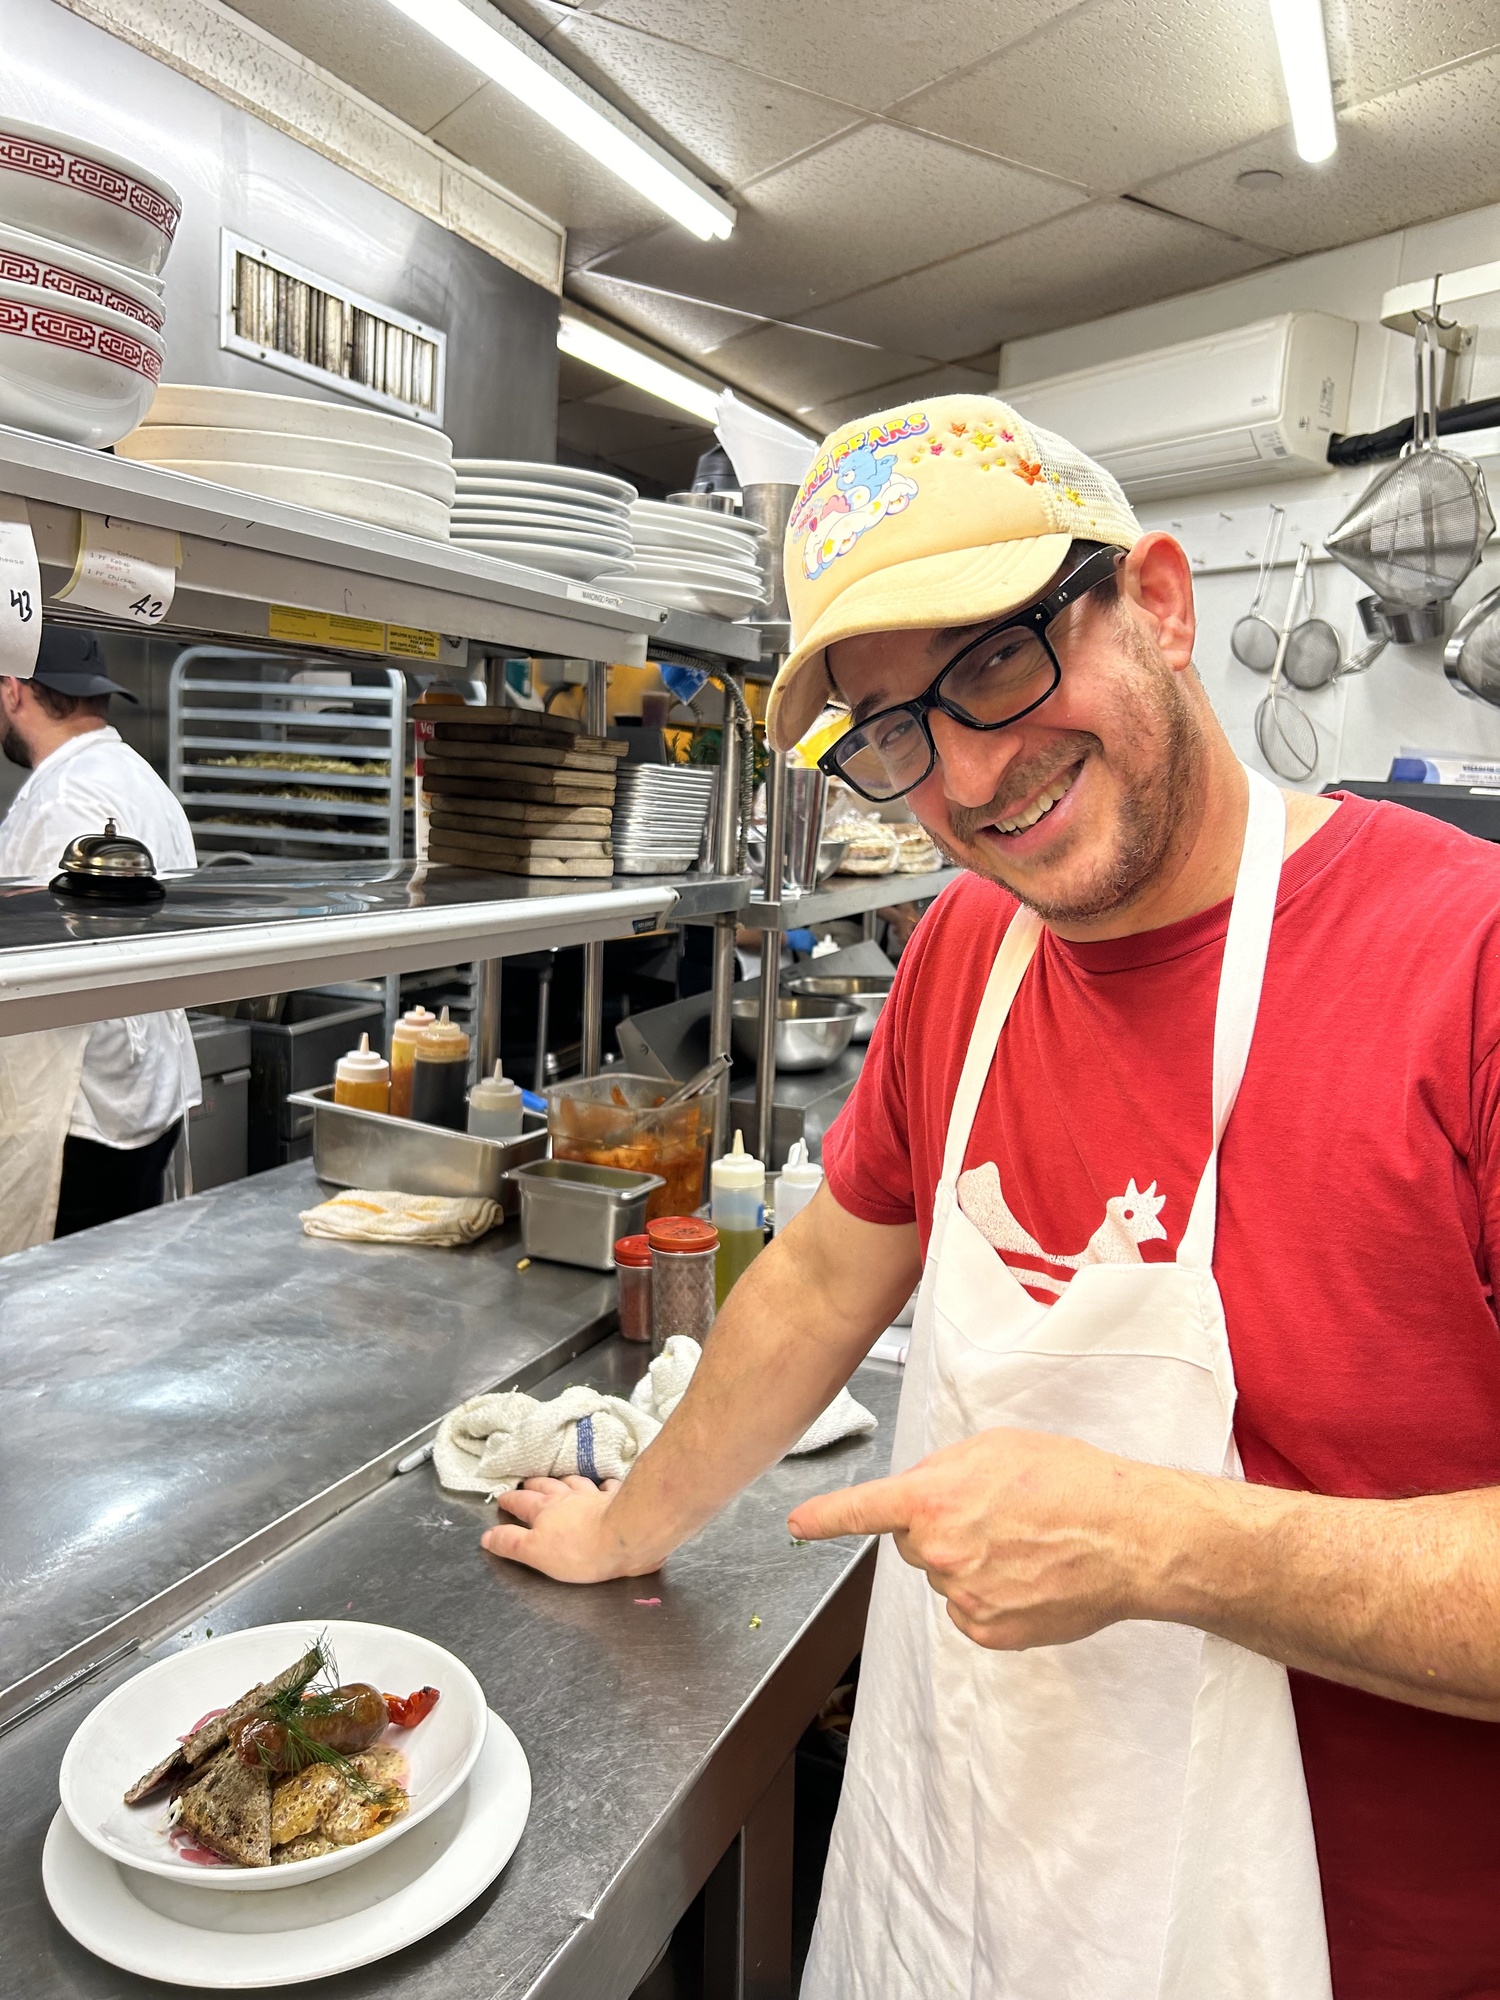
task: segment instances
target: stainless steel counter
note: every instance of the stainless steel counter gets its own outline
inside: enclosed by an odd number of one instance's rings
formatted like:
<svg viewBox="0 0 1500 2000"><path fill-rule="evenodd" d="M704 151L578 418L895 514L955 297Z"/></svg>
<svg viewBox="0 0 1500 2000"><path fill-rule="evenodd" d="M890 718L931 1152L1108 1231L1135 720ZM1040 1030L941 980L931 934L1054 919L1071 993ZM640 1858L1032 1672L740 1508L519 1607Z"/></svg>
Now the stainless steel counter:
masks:
<svg viewBox="0 0 1500 2000"><path fill-rule="evenodd" d="M531 1762L535 1802L522 1844L498 1883L466 1912L422 1943L360 1972L303 1988L311 1996L385 1996L399 2000L625 2000L745 1820L773 1815L789 1788L779 1781L798 1736L859 1645L871 1563L868 1543L793 1546L784 1525L790 1507L810 1493L882 1474L888 1458L899 1378L895 1370L869 1363L852 1386L882 1420L878 1434L773 1468L655 1578L574 1591L482 1556L474 1544L490 1508L440 1491L429 1468L386 1482L215 1604L207 1620L216 1632L271 1620L350 1616L408 1626L449 1647L474 1668L492 1705L515 1729ZM182 1992L116 1972L74 1945L49 1914L40 1886L39 1858L63 1747L85 1714L127 1669L82 1686L0 1741L0 1794L8 1803L0 1838L0 1906L6 1914L0 1992L8 2000L114 2000ZM641 1366L640 1352L613 1340L576 1360L541 1386L546 1395L577 1379L621 1387ZM202 1636L202 1618L151 1656Z"/></svg>
<svg viewBox="0 0 1500 2000"><path fill-rule="evenodd" d="M514 1227L466 1249L438 1251L309 1240L297 1213L322 1197L310 1166L297 1164L0 1261L0 1518L6 1523L0 1554L0 1692L0 1719L77 1660L48 1675L46 1665L80 1647L101 1650L100 1631L254 1535L263 1554L384 1479L403 1448L458 1400L500 1382L524 1387L609 1330L615 1294L611 1277L538 1262L521 1273ZM218 1573L237 1578L252 1557L245 1553ZM208 1579L187 1593L196 1604L212 1587Z"/></svg>

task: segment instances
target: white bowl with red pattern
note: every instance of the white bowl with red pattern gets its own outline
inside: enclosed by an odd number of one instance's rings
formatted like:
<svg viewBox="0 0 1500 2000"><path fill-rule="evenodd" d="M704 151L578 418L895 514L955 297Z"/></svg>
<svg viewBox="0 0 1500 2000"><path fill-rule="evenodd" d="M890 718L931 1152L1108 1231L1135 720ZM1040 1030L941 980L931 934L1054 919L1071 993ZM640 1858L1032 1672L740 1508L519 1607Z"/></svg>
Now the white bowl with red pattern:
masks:
<svg viewBox="0 0 1500 2000"><path fill-rule="evenodd" d="M107 307L160 334L164 325L164 305L154 281L147 283L139 274L93 256L73 246L17 229L0 222L0 282L26 285L57 294L59 298Z"/></svg>
<svg viewBox="0 0 1500 2000"><path fill-rule="evenodd" d="M84 139L5 115L0 117L0 211L10 224L34 235L56 239L140 273L157 274L167 258L181 213L181 199L171 185L143 166Z"/></svg>
<svg viewBox="0 0 1500 2000"><path fill-rule="evenodd" d="M161 375L165 349L161 337L139 321L104 306L36 286L0 281L0 422L66 442L99 448L113 444L136 426L149 408Z"/></svg>

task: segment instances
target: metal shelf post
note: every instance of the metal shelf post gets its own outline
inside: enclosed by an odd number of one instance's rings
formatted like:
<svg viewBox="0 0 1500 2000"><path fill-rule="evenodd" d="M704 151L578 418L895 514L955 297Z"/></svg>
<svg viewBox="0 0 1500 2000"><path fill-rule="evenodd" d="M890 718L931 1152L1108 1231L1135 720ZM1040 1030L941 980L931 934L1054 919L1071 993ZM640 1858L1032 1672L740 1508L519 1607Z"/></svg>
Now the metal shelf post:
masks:
<svg viewBox="0 0 1500 2000"><path fill-rule="evenodd" d="M586 1078L597 1074L602 1066L604 986L604 943L600 941L584 945L583 975L581 1072ZM590 735L603 736L607 729L607 665L596 660L589 662L585 704L585 729Z"/></svg>
<svg viewBox="0 0 1500 2000"><path fill-rule="evenodd" d="M732 1055L732 991L735 980L735 951L738 917L732 910L716 916L714 931L709 1046L710 1058ZM739 831L739 732L731 726L731 702L726 695L724 724L721 733L721 756L715 869L720 874L733 875L737 868ZM715 1088L713 1139L713 1158L718 1158L729 1150L730 1076L727 1068Z"/></svg>
<svg viewBox="0 0 1500 2000"><path fill-rule="evenodd" d="M783 936L781 902L785 865L785 814L786 764L783 754L772 751L767 774L767 818L762 906L760 1003L756 1095L757 1156L770 1168L773 1134L780 957Z"/></svg>

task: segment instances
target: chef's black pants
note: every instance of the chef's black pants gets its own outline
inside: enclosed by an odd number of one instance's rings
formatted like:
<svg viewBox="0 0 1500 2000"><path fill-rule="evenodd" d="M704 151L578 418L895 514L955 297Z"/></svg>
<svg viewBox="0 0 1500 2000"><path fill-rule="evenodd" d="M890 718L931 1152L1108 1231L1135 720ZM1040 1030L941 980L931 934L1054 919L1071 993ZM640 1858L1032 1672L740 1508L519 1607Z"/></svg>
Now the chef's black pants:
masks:
<svg viewBox="0 0 1500 2000"><path fill-rule="evenodd" d="M71 1134L65 1140L61 1183L54 1235L55 1239L158 1206L163 1199L163 1176L181 1131L181 1119L144 1147L118 1149Z"/></svg>

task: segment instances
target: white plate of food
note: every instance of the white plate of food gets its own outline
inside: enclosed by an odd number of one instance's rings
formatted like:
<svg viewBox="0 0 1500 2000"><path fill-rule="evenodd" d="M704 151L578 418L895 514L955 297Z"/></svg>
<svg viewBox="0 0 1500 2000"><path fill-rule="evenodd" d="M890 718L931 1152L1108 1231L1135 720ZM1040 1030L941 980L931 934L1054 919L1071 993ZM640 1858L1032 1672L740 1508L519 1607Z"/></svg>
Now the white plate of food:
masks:
<svg viewBox="0 0 1500 2000"><path fill-rule="evenodd" d="M60 1809L47 1832L42 1859L43 1886L54 1914L76 1941L108 1963L141 1976L199 1989L238 1990L304 1983L369 1964L429 1935L464 1909L496 1879L516 1849L530 1812L531 1782L525 1752L503 1720L491 1712L480 1755L467 1781L408 1838L384 1849L361 1868L254 1897L192 1890L135 1869L118 1866L80 1836Z"/></svg>
<svg viewBox="0 0 1500 2000"><path fill-rule="evenodd" d="M321 1628L286 1623L230 1633L159 1661L115 1690L83 1721L66 1750L58 1779L62 1809L79 1836L112 1862L200 1891L278 1891L341 1871L394 1843L446 1804L471 1771L484 1743L488 1711L479 1682L453 1654L417 1635L378 1625L332 1620Z"/></svg>

